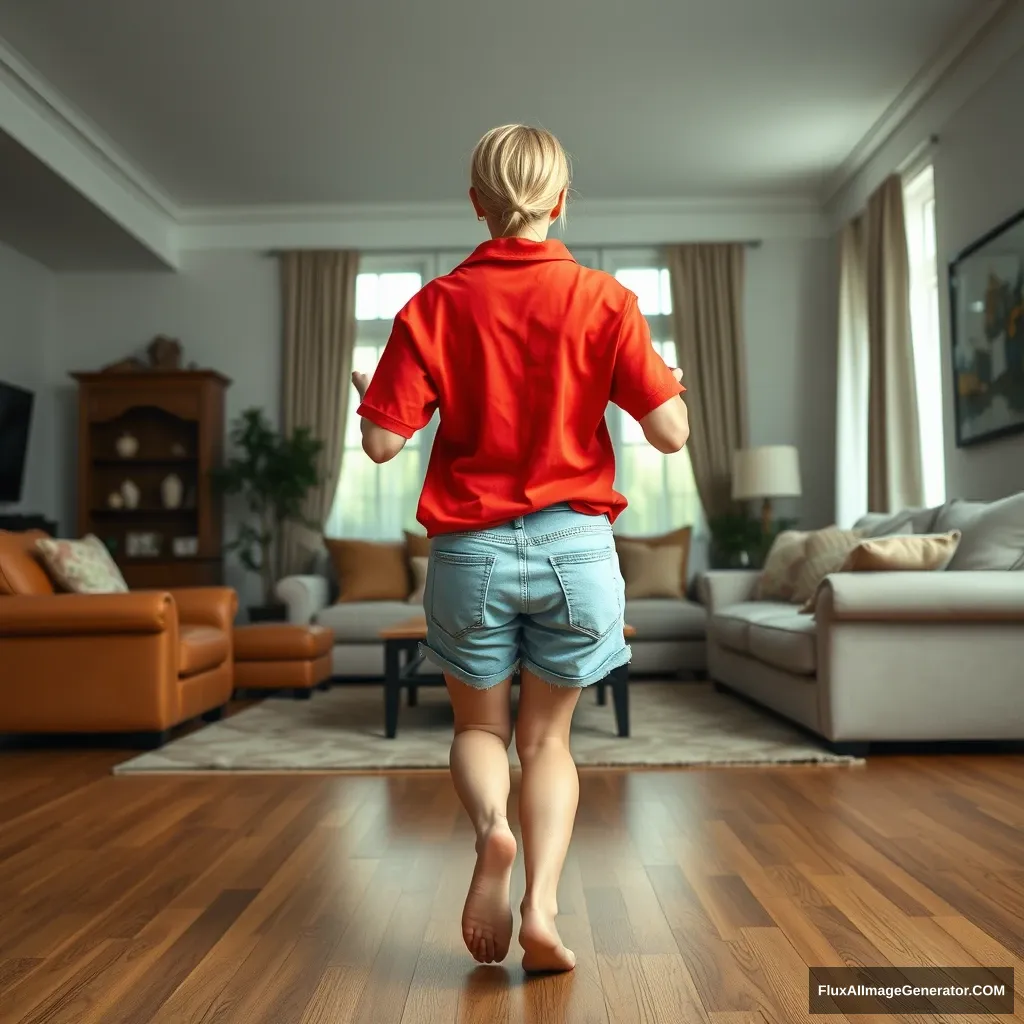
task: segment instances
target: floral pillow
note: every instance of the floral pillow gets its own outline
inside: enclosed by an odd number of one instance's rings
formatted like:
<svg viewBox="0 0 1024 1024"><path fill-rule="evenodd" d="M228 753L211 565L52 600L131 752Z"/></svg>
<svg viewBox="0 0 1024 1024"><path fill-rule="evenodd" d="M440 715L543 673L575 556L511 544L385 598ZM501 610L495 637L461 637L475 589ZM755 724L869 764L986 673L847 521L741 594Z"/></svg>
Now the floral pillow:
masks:
<svg viewBox="0 0 1024 1024"><path fill-rule="evenodd" d="M102 542L95 535L89 535L80 541L68 540L40 539L37 543L37 551L47 571L57 586L66 591L81 594L123 593L128 591L128 587L120 571Z"/></svg>

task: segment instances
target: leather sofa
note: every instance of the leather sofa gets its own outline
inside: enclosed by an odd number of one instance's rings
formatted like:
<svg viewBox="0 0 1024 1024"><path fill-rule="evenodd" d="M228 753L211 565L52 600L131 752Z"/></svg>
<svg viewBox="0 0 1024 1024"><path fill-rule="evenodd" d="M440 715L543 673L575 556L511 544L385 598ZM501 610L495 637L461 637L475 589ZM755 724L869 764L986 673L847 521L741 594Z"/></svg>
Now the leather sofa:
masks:
<svg viewBox="0 0 1024 1024"><path fill-rule="evenodd" d="M139 746L158 746L167 739L170 728L197 717L217 718L233 691L232 627L238 605L234 590L218 587L96 595L58 594L32 551L41 532L11 533L0 531L0 734L128 733Z"/></svg>

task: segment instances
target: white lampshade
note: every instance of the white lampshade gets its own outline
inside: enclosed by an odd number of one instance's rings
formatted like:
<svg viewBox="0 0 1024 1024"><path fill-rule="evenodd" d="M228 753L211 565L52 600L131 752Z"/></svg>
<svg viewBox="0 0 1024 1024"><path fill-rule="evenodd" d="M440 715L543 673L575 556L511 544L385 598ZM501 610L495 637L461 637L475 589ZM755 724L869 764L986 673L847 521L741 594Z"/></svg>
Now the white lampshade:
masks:
<svg viewBox="0 0 1024 1024"><path fill-rule="evenodd" d="M801 483L798 452L795 447L787 445L775 445L750 448L736 451L733 460L733 483L732 496L734 500L747 500L765 498L801 496Z"/></svg>

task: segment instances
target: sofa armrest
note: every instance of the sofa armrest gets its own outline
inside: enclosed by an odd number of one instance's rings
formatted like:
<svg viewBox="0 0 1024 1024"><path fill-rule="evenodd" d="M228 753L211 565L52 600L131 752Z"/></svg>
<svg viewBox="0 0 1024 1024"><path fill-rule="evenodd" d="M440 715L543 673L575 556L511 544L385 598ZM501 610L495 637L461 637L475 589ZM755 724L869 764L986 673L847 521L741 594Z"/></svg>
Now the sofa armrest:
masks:
<svg viewBox="0 0 1024 1024"><path fill-rule="evenodd" d="M815 609L819 621L926 622L963 622L967 621L990 622L1024 621L1024 572L1006 571L936 571L918 572L842 573L828 576L817 593Z"/></svg>
<svg viewBox="0 0 1024 1024"><path fill-rule="evenodd" d="M177 610L170 594L162 590L113 594L68 594L37 596L8 596L0 598L0 636L12 637L33 636L67 636L157 634L177 627Z"/></svg>
<svg viewBox="0 0 1024 1024"><path fill-rule="evenodd" d="M288 621L292 623L307 624L311 623L317 614L327 606L329 594L327 579L316 575L297 575L284 578L277 583L275 590L276 595L287 607Z"/></svg>
<svg viewBox="0 0 1024 1024"><path fill-rule="evenodd" d="M191 625L211 626L230 634L233 628L238 606L237 594L232 588L212 586L203 587L174 589L170 592L177 606L179 621Z"/></svg>
<svg viewBox="0 0 1024 1024"><path fill-rule="evenodd" d="M757 584L760 579L761 573L755 570L721 570L703 573L700 579L700 594L702 602L710 614L733 605L754 600Z"/></svg>

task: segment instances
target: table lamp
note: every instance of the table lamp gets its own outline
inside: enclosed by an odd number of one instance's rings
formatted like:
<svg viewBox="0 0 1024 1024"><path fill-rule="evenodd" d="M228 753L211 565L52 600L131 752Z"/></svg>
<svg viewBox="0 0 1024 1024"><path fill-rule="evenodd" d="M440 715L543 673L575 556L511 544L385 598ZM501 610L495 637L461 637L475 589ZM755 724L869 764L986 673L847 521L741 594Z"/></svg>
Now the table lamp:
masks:
<svg viewBox="0 0 1024 1024"><path fill-rule="evenodd" d="M738 501L762 499L761 519L765 536L770 533L773 520L772 498L801 496L801 483L798 452L795 447L787 445L773 445L749 448L736 451L733 458L733 477L732 498Z"/></svg>

